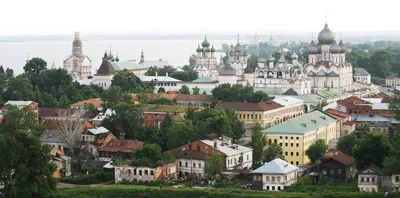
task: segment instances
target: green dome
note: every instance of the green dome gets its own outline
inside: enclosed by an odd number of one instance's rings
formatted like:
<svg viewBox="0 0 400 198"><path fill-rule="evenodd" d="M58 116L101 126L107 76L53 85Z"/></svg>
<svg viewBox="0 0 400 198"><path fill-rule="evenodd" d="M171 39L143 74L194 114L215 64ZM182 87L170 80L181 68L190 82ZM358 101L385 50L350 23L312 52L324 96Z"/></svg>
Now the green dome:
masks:
<svg viewBox="0 0 400 198"><path fill-rule="evenodd" d="M200 45L197 46L199 47L195 50L198 52L202 52L202 48L201 50Z"/></svg>
<svg viewBox="0 0 400 198"><path fill-rule="evenodd" d="M206 37L202 43L202 47L207 48L211 45L210 44L208 40L207 39Z"/></svg>
<svg viewBox="0 0 400 198"><path fill-rule="evenodd" d="M119 62L119 60L120 60L118 56L115 58L116 63L117 62Z"/></svg>
<svg viewBox="0 0 400 198"><path fill-rule="evenodd" d="M206 50L206 52L211 52L211 49L207 47Z"/></svg>
<svg viewBox="0 0 400 198"><path fill-rule="evenodd" d="M114 57L112 57L110 58L111 62L114 62L115 61Z"/></svg>
<svg viewBox="0 0 400 198"><path fill-rule="evenodd" d="M215 50L212 44L211 51L211 52L215 52Z"/></svg>

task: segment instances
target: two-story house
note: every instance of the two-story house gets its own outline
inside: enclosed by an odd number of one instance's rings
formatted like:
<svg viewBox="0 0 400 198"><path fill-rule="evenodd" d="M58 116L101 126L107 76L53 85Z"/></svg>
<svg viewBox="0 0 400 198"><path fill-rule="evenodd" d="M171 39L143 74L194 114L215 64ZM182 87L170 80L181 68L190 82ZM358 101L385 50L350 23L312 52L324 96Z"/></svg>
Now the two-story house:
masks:
<svg viewBox="0 0 400 198"><path fill-rule="evenodd" d="M99 157L99 149L104 146L110 141L117 138L109 131L109 130L103 127L94 127L96 128L91 128L86 130L82 132L80 136L81 142L82 143L86 146L87 146L87 149L92 155L95 158Z"/></svg>
<svg viewBox="0 0 400 198"><path fill-rule="evenodd" d="M115 178L115 182L116 184L124 182L128 182L135 183L140 181L142 182L146 182L159 181L167 178L172 179L176 173L179 171L178 162L176 161L171 163L166 164L162 164L155 167L151 167L139 166L141 167L134 166L130 166L126 165L122 166L115 166L115 172L114 170Z"/></svg>
<svg viewBox="0 0 400 198"><path fill-rule="evenodd" d="M137 150L142 149L145 143L137 140L129 140L115 139L111 139L110 141L100 148L99 147L100 157L131 157L132 153Z"/></svg>
<svg viewBox="0 0 400 198"><path fill-rule="evenodd" d="M378 191L380 188L380 182L381 168L380 168L373 164L371 164L371 165L359 171L358 178L358 186L360 190L360 192L378 192Z"/></svg>
<svg viewBox="0 0 400 198"><path fill-rule="evenodd" d="M319 171L318 175L322 176L326 176L330 178L335 180L350 181L356 176L357 172L356 165L354 157L347 155L337 151L334 150L329 152L321 159L321 161L318 166L313 167L315 173Z"/></svg>
<svg viewBox="0 0 400 198"><path fill-rule="evenodd" d="M286 186L290 186L296 183L298 178L297 177L297 173L298 167L295 166L279 158L277 158L267 163L255 170L250 173L253 177L253 189L258 190L278 191L283 190Z"/></svg>
<svg viewBox="0 0 400 198"><path fill-rule="evenodd" d="M156 126L161 127L162 122L164 118L168 113L174 121L179 121L177 122L183 121L187 111L191 108L194 109L199 109L196 107L184 106L172 105L168 105L148 104L144 104L143 107L143 112L144 122L145 126Z"/></svg>

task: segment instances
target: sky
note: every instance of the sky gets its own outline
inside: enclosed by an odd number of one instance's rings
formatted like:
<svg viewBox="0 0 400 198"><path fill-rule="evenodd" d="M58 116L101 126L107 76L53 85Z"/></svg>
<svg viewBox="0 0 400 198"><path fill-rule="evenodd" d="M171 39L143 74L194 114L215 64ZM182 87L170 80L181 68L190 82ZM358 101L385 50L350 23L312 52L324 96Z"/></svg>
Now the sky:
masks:
<svg viewBox="0 0 400 198"><path fill-rule="evenodd" d="M203 34L205 31L210 34L243 34L256 33L261 34L298 32L317 33L322 29L326 20L333 32L376 31L400 31L400 24L398 20L398 1L393 0L308 0L180 0L10 0L2 2L0 16L1 27L0 36L43 35L65 35L75 31L79 31L85 34Z"/></svg>

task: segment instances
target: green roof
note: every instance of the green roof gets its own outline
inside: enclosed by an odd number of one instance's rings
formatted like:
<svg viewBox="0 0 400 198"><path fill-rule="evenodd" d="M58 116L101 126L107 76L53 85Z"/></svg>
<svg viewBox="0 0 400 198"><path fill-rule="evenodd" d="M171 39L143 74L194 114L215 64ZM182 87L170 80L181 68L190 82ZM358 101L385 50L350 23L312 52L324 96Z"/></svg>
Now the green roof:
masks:
<svg viewBox="0 0 400 198"><path fill-rule="evenodd" d="M157 112L174 113L186 113L190 107L185 105L186 106L170 105L150 104L144 104L143 107L143 111L146 112Z"/></svg>
<svg viewBox="0 0 400 198"><path fill-rule="evenodd" d="M211 83L214 81L210 78L212 77L207 77L209 76L205 77L200 77L197 79L191 82L204 83Z"/></svg>
<svg viewBox="0 0 400 198"><path fill-rule="evenodd" d="M336 119L329 115L319 110L315 110L315 111L287 120L279 124L273 126L262 131L264 133L266 133L266 135L271 134L285 134L302 135L306 133L318 129L316 128L324 127L329 124L333 123L331 122L336 122Z"/></svg>
<svg viewBox="0 0 400 198"><path fill-rule="evenodd" d="M292 88L289 89L285 92L281 95L298 95L298 93Z"/></svg>
<svg viewBox="0 0 400 198"><path fill-rule="evenodd" d="M304 103L318 103L318 102L323 100L325 98L322 98L322 97L315 94L311 94L307 95L293 96L290 96L304 101Z"/></svg>
<svg viewBox="0 0 400 198"><path fill-rule="evenodd" d="M393 92L387 91L383 93L389 96L389 97L393 97L395 94Z"/></svg>
<svg viewBox="0 0 400 198"><path fill-rule="evenodd" d="M112 64L115 70L118 71L126 69L129 70L136 70L147 69L150 67L148 66L141 65L135 62L131 61L125 61L123 62L113 62Z"/></svg>
<svg viewBox="0 0 400 198"><path fill-rule="evenodd" d="M346 95L340 92L330 91L321 91L317 93L317 95L327 100L331 99L335 99L340 98Z"/></svg>

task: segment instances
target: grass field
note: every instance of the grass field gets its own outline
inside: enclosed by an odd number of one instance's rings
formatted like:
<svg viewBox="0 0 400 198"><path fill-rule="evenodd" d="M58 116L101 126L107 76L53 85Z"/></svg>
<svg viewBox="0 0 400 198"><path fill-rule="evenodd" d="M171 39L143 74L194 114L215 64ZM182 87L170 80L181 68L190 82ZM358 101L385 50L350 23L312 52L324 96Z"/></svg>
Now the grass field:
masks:
<svg viewBox="0 0 400 198"><path fill-rule="evenodd" d="M181 198L188 197L193 198L197 197L206 198L212 198L216 197L221 198L229 197L246 198L264 197L269 198L314 198L318 197L331 198L362 198L383 197L383 193L372 193L350 192L344 192L339 189L330 191L296 192L273 192L259 191L244 189L231 189L227 188L223 189L205 189L183 188L164 187L164 188L133 185L111 185L107 186L91 186L93 187L83 186L59 189L51 196L54 198L93 198L91 197L100 198L139 198L143 197L160 198ZM389 194L389 197L400 197L400 194Z"/></svg>

